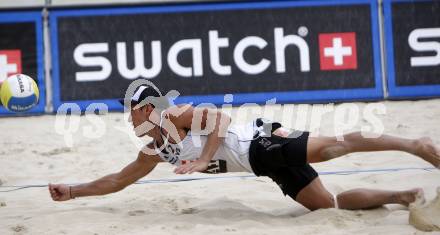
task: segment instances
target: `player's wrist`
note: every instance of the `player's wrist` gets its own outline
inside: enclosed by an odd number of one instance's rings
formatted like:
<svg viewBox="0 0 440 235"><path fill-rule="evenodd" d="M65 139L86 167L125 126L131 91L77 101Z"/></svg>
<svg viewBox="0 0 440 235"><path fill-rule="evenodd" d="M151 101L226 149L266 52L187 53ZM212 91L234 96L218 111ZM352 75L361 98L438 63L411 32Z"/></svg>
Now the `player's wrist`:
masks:
<svg viewBox="0 0 440 235"><path fill-rule="evenodd" d="M74 187L73 186L69 186L69 199L75 199L76 195L74 189Z"/></svg>

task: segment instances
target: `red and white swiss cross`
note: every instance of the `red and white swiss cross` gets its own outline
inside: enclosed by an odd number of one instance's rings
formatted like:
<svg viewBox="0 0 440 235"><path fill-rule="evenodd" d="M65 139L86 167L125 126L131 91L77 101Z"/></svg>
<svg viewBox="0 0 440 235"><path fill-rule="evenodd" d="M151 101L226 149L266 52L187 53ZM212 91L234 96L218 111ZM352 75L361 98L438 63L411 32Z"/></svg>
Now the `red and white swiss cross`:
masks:
<svg viewBox="0 0 440 235"><path fill-rule="evenodd" d="M22 66L21 51L19 50L0 50L0 83L1 83L8 77L15 74L23 72L22 71Z"/></svg>
<svg viewBox="0 0 440 235"><path fill-rule="evenodd" d="M356 35L354 32L348 32L344 33L325 33L319 34L320 65L321 70L342 70L357 69L357 58Z"/></svg>

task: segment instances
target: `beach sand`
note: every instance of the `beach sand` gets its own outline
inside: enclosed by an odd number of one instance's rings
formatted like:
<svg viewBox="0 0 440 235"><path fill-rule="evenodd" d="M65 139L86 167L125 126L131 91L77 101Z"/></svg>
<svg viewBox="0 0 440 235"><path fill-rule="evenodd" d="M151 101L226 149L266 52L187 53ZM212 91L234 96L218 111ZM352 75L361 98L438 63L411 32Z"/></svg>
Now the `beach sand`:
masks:
<svg viewBox="0 0 440 235"><path fill-rule="evenodd" d="M196 174L180 176L173 174L173 166L161 162L152 173L142 180L196 177L232 176L228 178L168 183L155 183L132 185L117 193L98 197L79 198L65 202L53 202L46 187L31 188L0 194L0 234L217 234L423 234L408 223L409 212L406 207L398 205L388 205L377 209L352 211L335 209L324 209L311 212L282 194L278 186L267 177L232 177L237 176L249 176L249 173L230 173L219 175ZM136 158L139 144L124 120L123 113L110 113L100 116L105 131L92 138L87 132L97 130L85 116L75 117L80 123L69 144L57 131L68 126L55 127L57 117L53 115L13 118L0 118L0 186L58 183L75 183L86 182L119 170ZM383 125L385 134L411 138L430 136L436 144L440 146L440 99L417 101L388 101L373 104L386 108L386 114L375 115ZM354 188L365 187L379 189L400 190L418 187L424 188L426 198L430 200L436 196L436 188L440 186L440 170L412 170L371 172L343 175L322 175L321 179L330 192L337 193ZM407 153L390 151L386 152L355 153L326 162L313 165L318 172L399 168L430 168L430 164ZM321 122L311 114L333 107L344 107L345 104L336 106L310 105L286 105L283 113L276 109L280 106L267 106L262 116L282 122L289 127L303 128L324 135L340 133L334 129L356 118L329 112L324 115ZM352 103L345 107L357 106L361 112L353 127L342 131L350 132L371 126L364 112L367 103ZM246 122L256 117L249 112L260 108L234 108L233 112L240 110L241 114L232 116L236 122Z"/></svg>

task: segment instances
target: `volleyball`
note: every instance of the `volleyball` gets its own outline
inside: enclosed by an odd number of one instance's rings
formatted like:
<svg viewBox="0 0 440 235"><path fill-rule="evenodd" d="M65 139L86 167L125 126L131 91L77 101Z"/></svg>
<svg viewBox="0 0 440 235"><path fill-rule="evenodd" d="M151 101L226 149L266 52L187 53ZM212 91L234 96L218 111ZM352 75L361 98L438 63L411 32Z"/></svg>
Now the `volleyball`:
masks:
<svg viewBox="0 0 440 235"><path fill-rule="evenodd" d="M26 75L22 74L16 74L9 77L1 84L0 93L0 98L1 102L6 109L13 112L23 112L28 110L35 106L38 102L39 98L39 90L37 85L35 81L30 77Z"/></svg>

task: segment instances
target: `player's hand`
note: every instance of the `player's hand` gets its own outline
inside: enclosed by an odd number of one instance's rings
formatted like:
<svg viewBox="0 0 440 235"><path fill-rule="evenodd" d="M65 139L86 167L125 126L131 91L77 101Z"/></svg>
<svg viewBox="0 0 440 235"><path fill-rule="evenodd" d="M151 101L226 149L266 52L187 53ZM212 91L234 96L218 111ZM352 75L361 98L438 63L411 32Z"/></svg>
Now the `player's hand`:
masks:
<svg viewBox="0 0 440 235"><path fill-rule="evenodd" d="M205 171L208 167L209 163L209 161L199 159L197 160L180 166L175 169L174 172L177 174L185 174L189 173L190 174L194 172L201 172Z"/></svg>
<svg viewBox="0 0 440 235"><path fill-rule="evenodd" d="M49 184L48 188L51 196L54 201L66 201L71 199L70 194L70 188L68 185L62 184Z"/></svg>

